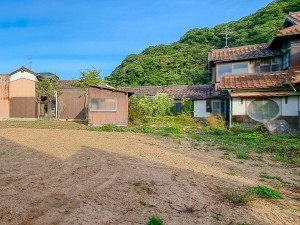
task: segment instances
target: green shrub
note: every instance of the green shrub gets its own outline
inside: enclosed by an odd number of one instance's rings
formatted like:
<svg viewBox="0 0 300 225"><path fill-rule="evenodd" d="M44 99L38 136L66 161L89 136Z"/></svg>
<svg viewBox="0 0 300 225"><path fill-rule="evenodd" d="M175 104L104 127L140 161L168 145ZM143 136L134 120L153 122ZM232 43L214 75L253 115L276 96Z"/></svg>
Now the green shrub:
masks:
<svg viewBox="0 0 300 225"><path fill-rule="evenodd" d="M171 109L173 105L173 99L168 96L167 94L163 93L157 93L152 100L153 114L153 116L161 116L170 115L171 113Z"/></svg>
<svg viewBox="0 0 300 225"><path fill-rule="evenodd" d="M148 225L164 225L164 223L162 219L158 217L152 217L150 218L149 219L149 220L147 224Z"/></svg>
<svg viewBox="0 0 300 225"><path fill-rule="evenodd" d="M283 198L281 194L278 191L274 190L273 189L266 186L259 186L252 188L252 192L258 197L274 199L281 199Z"/></svg>
<svg viewBox="0 0 300 225"><path fill-rule="evenodd" d="M171 125L173 126L165 127L164 130L165 131L172 134L182 134L183 132L183 128L181 126L177 125Z"/></svg>

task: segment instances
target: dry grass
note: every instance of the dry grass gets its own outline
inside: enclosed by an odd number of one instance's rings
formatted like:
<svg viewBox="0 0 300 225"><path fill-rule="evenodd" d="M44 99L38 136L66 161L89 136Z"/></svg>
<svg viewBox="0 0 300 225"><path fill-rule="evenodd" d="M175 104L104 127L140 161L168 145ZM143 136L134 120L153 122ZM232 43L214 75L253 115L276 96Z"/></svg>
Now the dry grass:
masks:
<svg viewBox="0 0 300 225"><path fill-rule="evenodd" d="M86 121L59 121L39 120L33 120L29 121L21 120L3 120L5 121L0 121L0 129L3 128L20 128L41 129L59 129L80 130L84 130L88 128L87 123Z"/></svg>

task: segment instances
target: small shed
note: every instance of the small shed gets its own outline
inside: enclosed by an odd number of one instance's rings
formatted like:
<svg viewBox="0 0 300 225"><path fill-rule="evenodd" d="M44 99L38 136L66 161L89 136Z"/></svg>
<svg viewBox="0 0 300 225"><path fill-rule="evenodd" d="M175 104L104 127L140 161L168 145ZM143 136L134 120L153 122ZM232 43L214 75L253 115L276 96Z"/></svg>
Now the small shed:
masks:
<svg viewBox="0 0 300 225"><path fill-rule="evenodd" d="M121 126L127 126L128 122L128 103L130 92L119 90L111 87L90 85L88 89L88 122L90 126L99 126L111 124Z"/></svg>

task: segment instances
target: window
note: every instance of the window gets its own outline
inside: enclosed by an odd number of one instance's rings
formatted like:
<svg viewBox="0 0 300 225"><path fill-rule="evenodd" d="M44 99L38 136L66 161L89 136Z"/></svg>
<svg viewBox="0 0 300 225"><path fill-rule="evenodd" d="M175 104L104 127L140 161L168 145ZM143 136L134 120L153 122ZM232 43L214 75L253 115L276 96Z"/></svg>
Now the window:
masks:
<svg viewBox="0 0 300 225"><path fill-rule="evenodd" d="M178 114L182 113L182 103L177 103L179 102L175 103L174 102L173 108L173 112L174 114Z"/></svg>
<svg viewBox="0 0 300 225"><path fill-rule="evenodd" d="M215 116L217 116L221 114L221 101L212 101L212 114Z"/></svg>
<svg viewBox="0 0 300 225"><path fill-rule="evenodd" d="M228 63L230 64L224 64L218 65L218 79L220 79L226 74L243 74L248 73L248 63L232 63L234 64Z"/></svg>
<svg viewBox="0 0 300 225"><path fill-rule="evenodd" d="M283 64L282 69L288 69L289 65L289 52L288 52L284 54L283 59Z"/></svg>
<svg viewBox="0 0 300 225"><path fill-rule="evenodd" d="M115 98L91 98L90 103L90 110L93 111L116 111L117 109L117 99Z"/></svg>
<svg viewBox="0 0 300 225"><path fill-rule="evenodd" d="M275 101L268 99L258 99L251 101L248 107L248 115L253 119L257 121L270 120L272 120L276 118L279 114L280 110L279 106Z"/></svg>

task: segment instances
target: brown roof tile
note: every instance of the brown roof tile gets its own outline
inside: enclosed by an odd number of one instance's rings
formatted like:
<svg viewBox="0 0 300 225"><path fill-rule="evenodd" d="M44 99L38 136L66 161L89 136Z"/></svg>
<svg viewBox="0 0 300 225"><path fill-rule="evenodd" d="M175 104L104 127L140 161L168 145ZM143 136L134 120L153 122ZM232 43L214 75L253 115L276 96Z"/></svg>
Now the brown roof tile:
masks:
<svg viewBox="0 0 300 225"><path fill-rule="evenodd" d="M222 78L220 82L219 87L220 90L225 89L258 89L263 88L278 87L282 87L284 83L290 79L288 75L288 71L280 71L276 72L261 74L236 74L226 75Z"/></svg>
<svg viewBox="0 0 300 225"><path fill-rule="evenodd" d="M269 50L268 49L269 44L265 43L261 44L251 45L231 48L219 49L212 50L209 54L209 60L210 62L215 61L226 61L241 60L246 59L259 58L273 56L273 53Z"/></svg>
<svg viewBox="0 0 300 225"><path fill-rule="evenodd" d="M300 11L296 12L293 12L288 15L287 20L292 22L294 25L287 27L277 31L277 36L284 36L291 35L300 34Z"/></svg>
<svg viewBox="0 0 300 225"><path fill-rule="evenodd" d="M277 36L284 36L291 35L300 34L300 24L298 24L296 25L282 29L277 31Z"/></svg>
<svg viewBox="0 0 300 225"><path fill-rule="evenodd" d="M215 95L214 88L214 86L210 85L179 85L177 86L152 86L130 87L124 87L120 89L122 90L129 91L135 93L135 95L140 96L145 95L150 96L154 96L158 93L165 93L169 95L171 97L175 99L201 99L207 97L211 97Z"/></svg>

